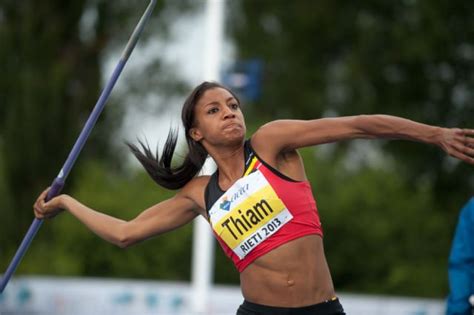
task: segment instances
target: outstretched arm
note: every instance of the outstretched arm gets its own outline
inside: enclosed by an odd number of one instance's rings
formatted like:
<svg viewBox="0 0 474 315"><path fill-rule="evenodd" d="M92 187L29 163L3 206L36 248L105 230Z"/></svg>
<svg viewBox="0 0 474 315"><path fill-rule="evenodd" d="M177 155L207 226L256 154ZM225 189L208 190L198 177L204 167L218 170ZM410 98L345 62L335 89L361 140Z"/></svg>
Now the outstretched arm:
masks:
<svg viewBox="0 0 474 315"><path fill-rule="evenodd" d="M252 140L253 145L265 147L265 150L275 150L272 154L293 150L303 147L351 139L361 138L372 139L377 138L410 140L437 145L450 155L471 164L474 164L474 130L470 129L448 128L443 128L424 124L398 117L386 115L360 115L356 116L317 119L315 120L279 120L271 122L261 127L255 134Z"/></svg>
<svg viewBox="0 0 474 315"><path fill-rule="evenodd" d="M81 203L68 195L60 195L46 203L44 201L48 190L45 190L38 198L34 205L35 216L40 219L48 218L54 216L63 209L69 212L83 223L92 231L103 239L120 247L124 248L141 241L177 228L191 221L199 214L196 209L198 208L194 201L181 192L174 197L159 203L147 209L131 221L125 221L94 210Z"/></svg>

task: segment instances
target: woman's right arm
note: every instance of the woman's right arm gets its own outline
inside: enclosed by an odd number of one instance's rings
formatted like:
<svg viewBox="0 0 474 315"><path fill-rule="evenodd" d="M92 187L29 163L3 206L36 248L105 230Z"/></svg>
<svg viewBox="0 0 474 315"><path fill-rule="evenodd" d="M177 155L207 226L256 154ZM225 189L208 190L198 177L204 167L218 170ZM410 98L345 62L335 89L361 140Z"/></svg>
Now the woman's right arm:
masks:
<svg viewBox="0 0 474 315"><path fill-rule="evenodd" d="M69 212L84 224L92 231L103 239L120 247L124 248L149 238L177 228L193 220L199 213L199 208L195 201L188 195L184 189L172 198L159 203L145 210L133 220L129 221L125 221L94 210L90 208L68 195L61 195L54 198L47 202L44 201L49 190L45 190L38 198L34 205L35 216L39 219L43 219L52 217L59 213L63 209Z"/></svg>

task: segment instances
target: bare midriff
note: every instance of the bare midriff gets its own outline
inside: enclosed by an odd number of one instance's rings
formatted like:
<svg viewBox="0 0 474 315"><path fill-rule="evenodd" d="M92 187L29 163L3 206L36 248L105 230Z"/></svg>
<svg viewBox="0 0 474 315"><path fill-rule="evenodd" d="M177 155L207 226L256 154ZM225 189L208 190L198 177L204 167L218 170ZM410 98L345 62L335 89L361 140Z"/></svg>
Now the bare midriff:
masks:
<svg viewBox="0 0 474 315"><path fill-rule="evenodd" d="M289 242L280 246L263 256L258 258L243 270L240 275L241 287L244 298L248 301L269 306L288 307L300 307L319 303L335 297L335 292L324 252L323 241L319 235L308 235Z"/></svg>

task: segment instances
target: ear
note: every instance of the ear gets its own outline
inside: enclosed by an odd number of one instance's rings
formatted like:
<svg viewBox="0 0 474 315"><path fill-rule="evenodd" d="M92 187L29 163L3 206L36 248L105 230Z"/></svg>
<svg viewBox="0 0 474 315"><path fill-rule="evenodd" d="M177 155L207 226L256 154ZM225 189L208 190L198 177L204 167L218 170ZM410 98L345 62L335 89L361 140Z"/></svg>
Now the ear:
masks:
<svg viewBox="0 0 474 315"><path fill-rule="evenodd" d="M201 133L198 128L193 127L193 128L190 129L189 134L192 139L197 142L201 141L203 139L203 135Z"/></svg>

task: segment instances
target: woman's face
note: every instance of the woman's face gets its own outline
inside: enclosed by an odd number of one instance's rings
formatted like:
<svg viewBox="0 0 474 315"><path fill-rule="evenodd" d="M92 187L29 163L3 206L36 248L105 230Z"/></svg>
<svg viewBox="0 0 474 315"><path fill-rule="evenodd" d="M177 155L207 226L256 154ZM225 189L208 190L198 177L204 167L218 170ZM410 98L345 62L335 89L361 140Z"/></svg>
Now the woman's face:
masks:
<svg viewBox="0 0 474 315"><path fill-rule="evenodd" d="M201 141L202 144L208 144L217 146L233 144L239 142L241 143L245 137L246 129L244 118L238 100L234 98L230 92L222 88L213 88L206 91L201 97L195 107L195 127L191 128L190 133L191 137L196 141Z"/></svg>

